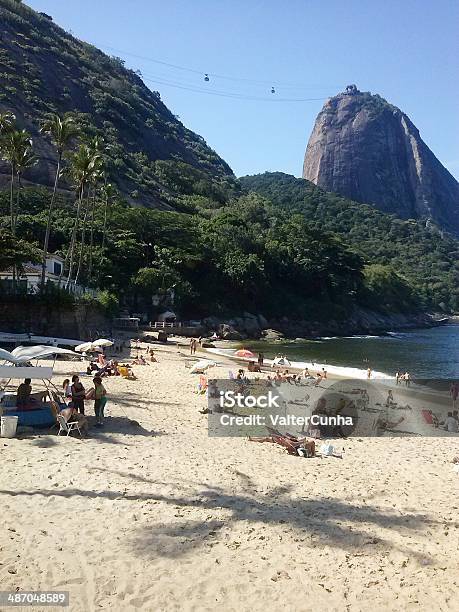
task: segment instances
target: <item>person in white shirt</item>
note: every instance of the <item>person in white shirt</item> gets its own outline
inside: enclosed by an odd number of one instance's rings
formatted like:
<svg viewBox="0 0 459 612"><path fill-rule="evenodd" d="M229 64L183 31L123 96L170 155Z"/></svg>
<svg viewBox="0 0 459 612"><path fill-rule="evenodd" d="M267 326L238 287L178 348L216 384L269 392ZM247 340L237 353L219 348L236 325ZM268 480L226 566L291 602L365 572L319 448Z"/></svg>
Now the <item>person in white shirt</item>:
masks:
<svg viewBox="0 0 459 612"><path fill-rule="evenodd" d="M458 431L458 423L454 417L453 416L452 412L448 412L448 415L445 421L444 425L444 429L449 432L452 433L457 433Z"/></svg>

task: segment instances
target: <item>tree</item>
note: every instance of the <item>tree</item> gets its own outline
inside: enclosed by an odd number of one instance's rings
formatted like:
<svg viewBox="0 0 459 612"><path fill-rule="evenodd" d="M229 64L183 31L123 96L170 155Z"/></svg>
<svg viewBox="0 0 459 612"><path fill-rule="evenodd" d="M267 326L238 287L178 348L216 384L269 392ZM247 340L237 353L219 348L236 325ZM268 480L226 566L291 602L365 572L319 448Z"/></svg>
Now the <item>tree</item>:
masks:
<svg viewBox="0 0 459 612"><path fill-rule="evenodd" d="M98 163L100 158L99 154L94 154L87 144L82 144L75 153L71 156L70 161L71 172L77 189L77 210L72 232L69 250L69 269L65 287L68 288L72 278L76 239L85 191L87 184L90 179L92 174Z"/></svg>
<svg viewBox="0 0 459 612"><path fill-rule="evenodd" d="M19 240L13 236L11 232L5 229L0 229L0 269L5 270L12 267L21 272L24 264L29 262L34 263L39 261L39 251L35 246L24 240Z"/></svg>
<svg viewBox="0 0 459 612"><path fill-rule="evenodd" d="M16 161L16 170L17 184L16 203L14 217L14 229L13 234L16 234L17 218L20 207L20 196L22 185L21 179L24 172L29 168L33 166L37 163L38 159L34 153L32 148L33 144L32 140L26 131L22 131L18 139L16 152L17 156Z"/></svg>
<svg viewBox="0 0 459 612"><path fill-rule="evenodd" d="M61 175L61 168L63 156L66 149L70 143L79 133L79 129L72 117L61 118L57 114L53 114L48 120L44 122L41 128L41 132L48 134L51 138L56 148L57 154L57 163L54 183L48 210L46 228L43 248L41 272L41 287L43 291L45 285L46 263L50 235L51 231L52 217L58 185L59 179Z"/></svg>
<svg viewBox="0 0 459 612"><path fill-rule="evenodd" d="M14 130L15 122L16 118L14 114L9 111L4 112L0 114L0 138L4 136L8 133Z"/></svg>

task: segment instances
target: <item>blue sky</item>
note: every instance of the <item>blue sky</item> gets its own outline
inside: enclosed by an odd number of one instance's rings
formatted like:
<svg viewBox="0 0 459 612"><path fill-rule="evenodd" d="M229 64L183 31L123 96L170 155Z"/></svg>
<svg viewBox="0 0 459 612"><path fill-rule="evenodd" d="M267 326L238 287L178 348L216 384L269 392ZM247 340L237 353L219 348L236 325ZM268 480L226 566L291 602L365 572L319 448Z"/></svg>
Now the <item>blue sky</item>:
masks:
<svg viewBox="0 0 459 612"><path fill-rule="evenodd" d="M283 0L107 0L25 0L33 8L49 13L59 25L107 52L122 57L130 67L141 70L149 87L160 91L163 100L185 125L200 134L232 167L237 175L279 170L300 176L305 147L316 116L324 100L293 102L273 100L324 98L339 92L349 83L356 83L359 89L378 93L407 113L418 128L424 141L455 176L459 178L459 118L458 113L459 3L455 0ZM135 57L135 55L160 61L197 71L182 70ZM211 77L207 84L204 80L204 72L230 78ZM191 91L190 87L219 94L215 95Z"/></svg>

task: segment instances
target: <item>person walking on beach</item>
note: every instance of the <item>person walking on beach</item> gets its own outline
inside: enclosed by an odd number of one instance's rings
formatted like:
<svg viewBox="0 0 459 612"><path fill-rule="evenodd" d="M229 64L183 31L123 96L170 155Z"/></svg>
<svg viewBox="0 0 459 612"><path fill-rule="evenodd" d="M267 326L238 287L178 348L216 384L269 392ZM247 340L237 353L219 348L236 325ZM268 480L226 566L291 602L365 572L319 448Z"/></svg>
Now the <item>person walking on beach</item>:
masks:
<svg viewBox="0 0 459 612"><path fill-rule="evenodd" d="M94 388L94 409L96 418L96 422L97 426L102 426L104 417L104 410L107 399L106 396L106 390L102 383L102 379L98 376L93 378Z"/></svg>
<svg viewBox="0 0 459 612"><path fill-rule="evenodd" d="M453 404L453 409L455 409L458 396L459 396L459 386L457 382L452 382L450 388L450 394L452 398Z"/></svg>
<svg viewBox="0 0 459 612"><path fill-rule="evenodd" d="M395 374L396 385L399 385L401 382L401 376L399 371L398 370Z"/></svg>
<svg viewBox="0 0 459 612"><path fill-rule="evenodd" d="M84 404L85 398L85 389L83 385L80 381L78 375L73 375L72 377L71 394L73 406L78 412L84 415L85 408Z"/></svg>
<svg viewBox="0 0 459 612"><path fill-rule="evenodd" d="M403 378L405 382L405 386L408 387L409 387L411 382L411 378L409 372L405 372Z"/></svg>
<svg viewBox="0 0 459 612"><path fill-rule="evenodd" d="M258 364L260 368L263 366L264 360L264 354L261 352L259 352L258 355Z"/></svg>
<svg viewBox="0 0 459 612"><path fill-rule="evenodd" d="M372 376L372 371L371 367L368 367L367 372L367 379L370 380Z"/></svg>

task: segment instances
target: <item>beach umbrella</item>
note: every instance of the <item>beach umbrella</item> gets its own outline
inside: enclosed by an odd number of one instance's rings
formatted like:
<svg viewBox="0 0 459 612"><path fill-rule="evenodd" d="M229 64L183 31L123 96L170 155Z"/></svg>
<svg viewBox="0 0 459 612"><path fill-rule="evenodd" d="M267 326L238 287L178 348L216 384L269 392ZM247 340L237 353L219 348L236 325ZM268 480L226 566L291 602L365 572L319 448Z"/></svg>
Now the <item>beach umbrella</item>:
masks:
<svg viewBox="0 0 459 612"><path fill-rule="evenodd" d="M103 352L101 346L99 346L92 342L87 342L79 345L75 347L75 351L82 353L85 352L85 353L92 352Z"/></svg>
<svg viewBox="0 0 459 612"><path fill-rule="evenodd" d="M102 339L98 339L93 342L92 341L93 346L98 347L108 347L113 345L114 344L113 341L107 339L101 338Z"/></svg>
<svg viewBox="0 0 459 612"><path fill-rule="evenodd" d="M10 352L2 349L0 349L0 358L15 364L26 363L34 359L41 359L61 354L76 355L72 350L57 347L38 345L36 346L21 346L17 347Z"/></svg>
<svg viewBox="0 0 459 612"><path fill-rule="evenodd" d="M202 373L206 371L209 367L212 367L216 365L215 361L201 360L194 364L190 371L192 373Z"/></svg>
<svg viewBox="0 0 459 612"><path fill-rule="evenodd" d="M246 358L252 358L256 355L249 350L245 349L240 349L234 353L234 356Z"/></svg>

